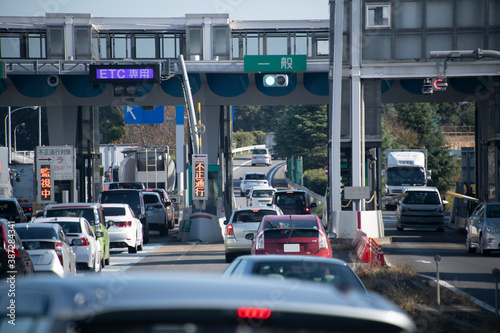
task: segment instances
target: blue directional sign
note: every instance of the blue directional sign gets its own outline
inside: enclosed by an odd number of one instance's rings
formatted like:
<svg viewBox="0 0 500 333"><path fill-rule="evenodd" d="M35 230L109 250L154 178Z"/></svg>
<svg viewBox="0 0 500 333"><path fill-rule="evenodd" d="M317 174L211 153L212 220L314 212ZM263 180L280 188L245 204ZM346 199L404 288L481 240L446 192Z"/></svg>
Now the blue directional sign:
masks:
<svg viewBox="0 0 500 333"><path fill-rule="evenodd" d="M140 106L125 106L124 113L124 120L126 124L160 124L164 122L164 106L155 106L155 108L151 110L145 110Z"/></svg>

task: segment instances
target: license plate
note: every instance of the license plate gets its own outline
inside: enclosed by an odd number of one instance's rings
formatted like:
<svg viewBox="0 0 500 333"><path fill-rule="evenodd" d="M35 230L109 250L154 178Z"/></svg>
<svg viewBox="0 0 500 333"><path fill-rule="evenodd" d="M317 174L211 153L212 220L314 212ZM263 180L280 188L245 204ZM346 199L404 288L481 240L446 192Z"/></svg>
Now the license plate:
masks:
<svg viewBox="0 0 500 333"><path fill-rule="evenodd" d="M300 244L284 244L284 252L300 252Z"/></svg>

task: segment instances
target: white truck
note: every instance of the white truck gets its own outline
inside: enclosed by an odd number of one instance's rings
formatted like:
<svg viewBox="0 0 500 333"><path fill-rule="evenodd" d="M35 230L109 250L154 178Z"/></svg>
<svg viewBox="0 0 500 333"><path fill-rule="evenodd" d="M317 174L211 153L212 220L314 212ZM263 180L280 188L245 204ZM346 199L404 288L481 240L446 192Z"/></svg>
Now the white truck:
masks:
<svg viewBox="0 0 500 333"><path fill-rule="evenodd" d="M427 169L427 151L424 149L403 149L399 150L391 149L385 150L385 168L384 172L385 180L385 198L384 202L386 210L395 210L397 206L396 201L391 198L402 193L404 188L415 186L426 186L427 182L431 177L431 171Z"/></svg>
<svg viewBox="0 0 500 333"><path fill-rule="evenodd" d="M271 132L270 133L266 133L265 140L265 146L269 151L269 152L271 155L272 159L277 159L277 155L275 151L274 152L275 142L275 133Z"/></svg>

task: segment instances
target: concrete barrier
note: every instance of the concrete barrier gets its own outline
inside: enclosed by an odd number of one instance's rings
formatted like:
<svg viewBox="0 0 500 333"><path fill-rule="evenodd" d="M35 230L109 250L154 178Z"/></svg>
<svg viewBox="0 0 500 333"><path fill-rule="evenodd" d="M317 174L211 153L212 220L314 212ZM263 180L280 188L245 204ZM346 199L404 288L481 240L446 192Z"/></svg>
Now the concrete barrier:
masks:
<svg viewBox="0 0 500 333"><path fill-rule="evenodd" d="M222 241L223 239L219 219L217 216L206 212L195 212L184 218L179 228L179 233L182 233L180 238L182 242L190 241L213 242Z"/></svg>
<svg viewBox="0 0 500 333"><path fill-rule="evenodd" d="M333 211L332 225L328 226L328 230L337 234L337 238L343 238L354 239L358 229L364 231L368 237L375 238L384 238L384 227L382 215L382 211L376 210L378 211Z"/></svg>

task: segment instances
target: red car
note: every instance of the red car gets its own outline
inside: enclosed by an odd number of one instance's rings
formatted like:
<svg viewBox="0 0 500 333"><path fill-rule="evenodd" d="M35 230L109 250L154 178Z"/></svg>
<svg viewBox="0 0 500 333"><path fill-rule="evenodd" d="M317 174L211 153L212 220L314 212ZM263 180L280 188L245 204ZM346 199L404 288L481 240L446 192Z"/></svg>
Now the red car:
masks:
<svg viewBox="0 0 500 333"><path fill-rule="evenodd" d="M320 219L315 215L268 215L264 216L258 228L256 235L250 234L245 236L253 241L251 252L253 255L268 254L298 254L325 257L332 257L332 249L329 241L337 236L333 233L327 234Z"/></svg>

